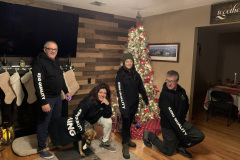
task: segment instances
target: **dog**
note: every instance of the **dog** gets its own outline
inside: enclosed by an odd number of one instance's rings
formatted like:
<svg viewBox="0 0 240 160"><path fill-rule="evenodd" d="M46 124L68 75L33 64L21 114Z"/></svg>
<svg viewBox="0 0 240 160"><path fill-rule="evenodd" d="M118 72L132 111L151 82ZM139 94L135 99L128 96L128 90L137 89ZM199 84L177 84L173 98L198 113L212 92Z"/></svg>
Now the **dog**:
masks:
<svg viewBox="0 0 240 160"><path fill-rule="evenodd" d="M54 145L57 146L62 146L71 143L73 143L75 149L79 152L81 156L85 156L85 154L83 153L84 148L86 149L88 145L89 146L90 146L92 141L96 136L97 135L92 124L91 124L85 120L83 125L85 130L84 134L80 135L77 134L80 134L76 132L74 125L74 121L72 117L61 117L51 121L48 131L49 135L48 134L47 144L49 147ZM86 146L84 147L83 149L83 146Z"/></svg>
<svg viewBox="0 0 240 160"><path fill-rule="evenodd" d="M96 136L97 135L95 130L91 129L90 130L86 130L84 134L82 136L83 139L79 141L78 142L78 150L80 154L80 155L84 157L85 155L83 152L83 150L87 149L87 146L88 148L91 144L92 140L94 140ZM85 145L84 143L85 141Z"/></svg>

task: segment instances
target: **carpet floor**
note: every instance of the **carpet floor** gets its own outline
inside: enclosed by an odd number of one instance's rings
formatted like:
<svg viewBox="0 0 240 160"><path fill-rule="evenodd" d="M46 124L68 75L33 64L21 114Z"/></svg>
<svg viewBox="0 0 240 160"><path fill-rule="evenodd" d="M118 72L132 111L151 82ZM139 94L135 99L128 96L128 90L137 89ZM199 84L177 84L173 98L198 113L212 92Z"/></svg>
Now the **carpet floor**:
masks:
<svg viewBox="0 0 240 160"><path fill-rule="evenodd" d="M81 157L77 151L72 148L70 148L60 151L58 151L54 153L55 155L53 159L50 160L125 160L122 156L122 145L119 145L118 143L111 139L110 141L111 145L112 146L116 148L116 152L111 152L107 150L103 149L99 147L100 143L100 139L95 139L97 140L93 140L91 144L91 147L83 151L85 152L86 157ZM133 160L144 160L135 154L130 151L130 159ZM43 160L45 159L39 158L35 159L36 160Z"/></svg>

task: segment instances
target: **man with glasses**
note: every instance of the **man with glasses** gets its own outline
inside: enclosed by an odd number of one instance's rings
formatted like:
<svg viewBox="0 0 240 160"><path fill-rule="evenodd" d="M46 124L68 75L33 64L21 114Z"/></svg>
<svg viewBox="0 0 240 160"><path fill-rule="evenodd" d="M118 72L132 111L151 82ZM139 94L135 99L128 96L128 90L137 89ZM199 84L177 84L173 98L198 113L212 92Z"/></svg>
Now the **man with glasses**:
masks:
<svg viewBox="0 0 240 160"><path fill-rule="evenodd" d="M159 104L161 121L160 121L162 132L163 141L160 140L157 135L147 130L143 131L143 140L144 144L148 147L152 147L152 144L160 151L165 155L172 156L175 151L187 158L191 158L193 156L185 148L191 147L201 142L205 137L203 133L189 122L185 120L189 107L188 98L184 89L178 84L179 78L179 73L173 70L167 71L166 81L163 85L162 91L159 98Z"/></svg>
<svg viewBox="0 0 240 160"><path fill-rule="evenodd" d="M53 41L47 41L44 45L43 52L39 56L39 57L33 65L32 70L35 88L38 101L40 103L40 107L38 109L38 120L37 131L38 149L38 153L42 158L49 159L53 158L53 155L46 150L46 144L48 129L49 124L51 120L56 118L61 117L62 106L61 91L62 90L64 91L66 100L70 101L71 96L66 86L65 81L63 77L63 72L60 66L60 61L56 57L58 50L57 44Z"/></svg>

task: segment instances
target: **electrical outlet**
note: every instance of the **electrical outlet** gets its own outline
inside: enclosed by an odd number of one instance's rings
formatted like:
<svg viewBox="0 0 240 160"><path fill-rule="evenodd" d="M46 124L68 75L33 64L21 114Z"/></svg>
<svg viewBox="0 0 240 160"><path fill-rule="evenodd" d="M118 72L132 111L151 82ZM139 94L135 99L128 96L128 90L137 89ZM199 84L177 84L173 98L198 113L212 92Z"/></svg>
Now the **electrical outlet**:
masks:
<svg viewBox="0 0 240 160"><path fill-rule="evenodd" d="M91 84L91 78L88 78L88 84Z"/></svg>

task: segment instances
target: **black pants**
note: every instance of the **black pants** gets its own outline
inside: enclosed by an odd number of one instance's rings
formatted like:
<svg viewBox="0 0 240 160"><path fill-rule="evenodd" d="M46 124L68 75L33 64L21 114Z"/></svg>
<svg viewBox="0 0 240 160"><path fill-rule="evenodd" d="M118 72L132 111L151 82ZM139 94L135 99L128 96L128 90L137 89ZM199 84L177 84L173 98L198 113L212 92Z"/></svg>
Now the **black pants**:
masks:
<svg viewBox="0 0 240 160"><path fill-rule="evenodd" d="M130 139L130 132L131 124L134 118L135 114L135 113L133 114L131 114L127 117L129 118L124 118L122 114L122 144L128 143Z"/></svg>
<svg viewBox="0 0 240 160"><path fill-rule="evenodd" d="M37 133L38 147L38 151L40 151L46 148L46 144L48 129L49 124L51 120L56 118L61 117L62 103L61 95L57 97L53 98L46 98L47 102L48 102L51 108L51 111L49 112L43 112L42 110L42 106L39 107L38 114L38 118Z"/></svg>
<svg viewBox="0 0 240 160"><path fill-rule="evenodd" d="M186 148L191 147L199 143L204 140L205 135L198 129L189 122L186 121L183 125L184 130L185 129L187 133L190 137L192 141L190 146L183 144L182 140L181 139L176 133L173 129L170 129L162 128L162 132L163 140L162 142L158 137L158 136L151 132L148 134L148 138L151 143L161 152L166 155L170 156L173 155L173 154L177 147L181 147Z"/></svg>

